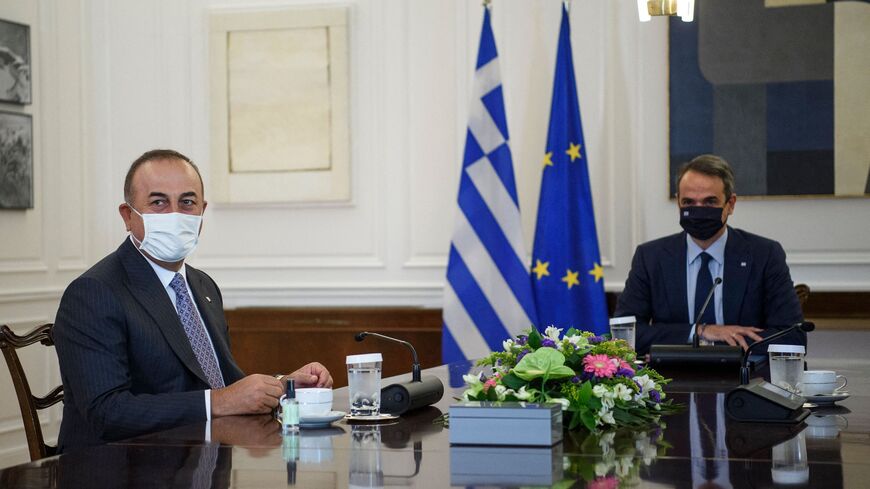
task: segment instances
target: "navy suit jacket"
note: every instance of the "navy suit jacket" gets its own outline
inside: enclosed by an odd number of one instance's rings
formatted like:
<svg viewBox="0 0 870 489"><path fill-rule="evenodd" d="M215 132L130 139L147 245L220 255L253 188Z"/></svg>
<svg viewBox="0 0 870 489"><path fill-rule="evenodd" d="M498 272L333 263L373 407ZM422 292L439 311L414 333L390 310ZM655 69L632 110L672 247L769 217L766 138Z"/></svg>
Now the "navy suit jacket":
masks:
<svg viewBox="0 0 870 489"><path fill-rule="evenodd" d="M803 320L801 309L785 259L785 252L778 242L744 231L729 227L725 250L722 299L725 325L753 326L765 329L761 336L767 336ZM686 233L682 232L642 244L636 250L624 290L618 300L615 316L635 315L637 319L636 344L638 353L646 353L652 344L687 344L691 329L687 301L686 264L687 256ZM806 333L796 331L775 342L806 345Z"/></svg>
<svg viewBox="0 0 870 489"><path fill-rule="evenodd" d="M112 441L172 427L206 420L204 391L210 387L197 360L172 302L150 265L127 238L120 247L71 283L62 297L53 331L64 390L64 409L58 444L60 451ZM220 290L208 275L187 265L186 270L188 283L213 343L225 382L228 386L244 376L232 357Z"/></svg>

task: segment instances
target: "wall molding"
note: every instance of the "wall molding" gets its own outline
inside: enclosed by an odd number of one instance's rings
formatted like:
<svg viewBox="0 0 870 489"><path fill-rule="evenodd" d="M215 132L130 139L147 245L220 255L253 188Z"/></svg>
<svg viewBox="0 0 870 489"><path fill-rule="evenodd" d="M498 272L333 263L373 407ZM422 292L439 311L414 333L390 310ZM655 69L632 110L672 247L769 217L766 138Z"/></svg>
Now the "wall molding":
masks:
<svg viewBox="0 0 870 489"><path fill-rule="evenodd" d="M62 287L58 286L54 286L31 288L25 288L12 290L8 289L4 290L0 290L0 304L24 302L53 301L59 300L66 287L65 285Z"/></svg>
<svg viewBox="0 0 870 489"><path fill-rule="evenodd" d="M21 273L44 273L50 269L43 260L4 260L0 262L0 274Z"/></svg>
<svg viewBox="0 0 870 489"><path fill-rule="evenodd" d="M191 260L191 264L204 270L277 270L300 269L370 269L385 268L385 262L376 256L349 257L337 256L333 257L313 256L301 256L253 257L243 257L235 258L223 256L219 257L211 257L195 258Z"/></svg>
<svg viewBox="0 0 870 489"><path fill-rule="evenodd" d="M870 252L858 251L831 251L820 250L816 251L787 251L787 262L791 265L816 266L839 265L870 265Z"/></svg>

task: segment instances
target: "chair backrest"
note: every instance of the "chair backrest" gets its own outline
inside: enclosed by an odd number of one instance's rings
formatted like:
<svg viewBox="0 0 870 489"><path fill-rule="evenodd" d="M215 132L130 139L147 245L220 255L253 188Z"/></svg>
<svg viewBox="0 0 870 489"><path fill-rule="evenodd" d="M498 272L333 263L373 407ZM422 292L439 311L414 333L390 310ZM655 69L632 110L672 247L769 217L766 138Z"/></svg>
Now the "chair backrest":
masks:
<svg viewBox="0 0 870 489"><path fill-rule="evenodd" d="M59 386L43 397L33 396L26 375L19 360L16 350L38 342L48 346L53 346L52 328L53 324L49 323L38 327L23 336L16 335L7 325L0 326L0 347L6 360L18 400L24 424L31 460L35 460L56 454L56 448L45 444L37 411L45 409L63 400L63 385Z"/></svg>
<svg viewBox="0 0 870 489"><path fill-rule="evenodd" d="M799 300L800 306L803 308L807 301L810 294L810 288L805 284L796 284L794 287Z"/></svg>

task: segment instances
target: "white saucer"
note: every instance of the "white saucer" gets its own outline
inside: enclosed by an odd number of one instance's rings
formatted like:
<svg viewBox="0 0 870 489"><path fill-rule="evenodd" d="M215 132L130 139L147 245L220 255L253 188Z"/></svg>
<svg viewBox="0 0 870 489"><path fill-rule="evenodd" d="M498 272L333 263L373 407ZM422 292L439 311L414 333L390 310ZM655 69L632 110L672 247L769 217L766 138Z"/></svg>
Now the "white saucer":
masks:
<svg viewBox="0 0 870 489"><path fill-rule="evenodd" d="M847 392L842 391L828 395L821 395L805 396L805 398L808 402L819 405L832 405L837 402L847 399L851 395Z"/></svg>
<svg viewBox="0 0 870 489"><path fill-rule="evenodd" d="M349 414L345 416L345 419L352 422L375 422L392 420L398 418L398 416L393 414L381 413L377 415L370 415L366 416L362 415L353 415Z"/></svg>
<svg viewBox="0 0 870 489"><path fill-rule="evenodd" d="M322 428L330 426L334 422L344 417L346 413L342 411L330 411L330 412L318 415L310 415L300 418L300 428Z"/></svg>

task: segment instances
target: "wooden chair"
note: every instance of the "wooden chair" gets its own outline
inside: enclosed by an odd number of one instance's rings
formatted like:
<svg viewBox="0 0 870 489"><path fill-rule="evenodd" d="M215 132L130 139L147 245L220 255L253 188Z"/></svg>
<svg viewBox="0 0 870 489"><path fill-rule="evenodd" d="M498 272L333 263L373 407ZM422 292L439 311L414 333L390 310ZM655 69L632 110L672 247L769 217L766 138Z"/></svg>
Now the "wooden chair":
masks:
<svg viewBox="0 0 870 489"><path fill-rule="evenodd" d="M796 293L798 297L801 308L803 308L807 301L810 294L810 288L805 284L796 284L794 287Z"/></svg>
<svg viewBox="0 0 870 489"><path fill-rule="evenodd" d="M53 324L49 323L38 327L23 336L16 335L7 325L0 326L0 347L6 360L17 396L24 424L31 460L35 460L56 454L56 447L46 445L44 439L37 411L45 409L63 400L63 385L59 386L43 397L38 397L33 395L18 356L16 350L38 342L48 346L53 346L52 328Z"/></svg>

